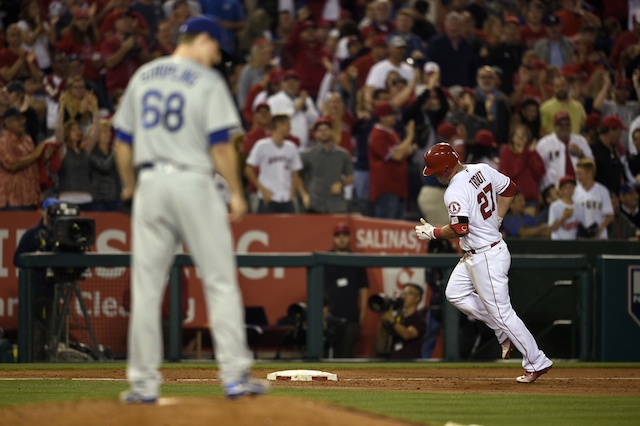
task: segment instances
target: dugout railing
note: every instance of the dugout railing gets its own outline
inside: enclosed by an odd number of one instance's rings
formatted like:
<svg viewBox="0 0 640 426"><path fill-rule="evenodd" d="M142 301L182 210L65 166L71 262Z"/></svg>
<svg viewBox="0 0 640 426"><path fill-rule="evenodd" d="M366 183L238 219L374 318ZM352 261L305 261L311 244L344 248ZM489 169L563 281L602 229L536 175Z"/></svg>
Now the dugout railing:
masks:
<svg viewBox="0 0 640 426"><path fill-rule="evenodd" d="M307 336L306 359L321 359L323 350L323 282L325 265L357 266L370 268L407 267L442 268L445 282L461 257L456 254L406 255L303 253L270 253L266 254L237 254L237 267L291 267L307 269ZM30 337L33 333L32 296L31 286L33 271L38 269L57 268L130 267L130 254L102 253L34 253L22 255L19 260L18 362L33 362L33 354ZM577 310L579 341L579 360L584 361L593 360L593 299L592 272L585 255L513 255L511 269L552 271L557 270L571 271L577 290ZM167 358L173 362L181 360L182 325L181 317L181 278L180 267L194 266L189 255L181 254L176 256L169 278L170 305L169 322L169 347ZM444 346L444 358L449 361L459 361L458 334L459 313L455 308L445 301L443 306Z"/></svg>

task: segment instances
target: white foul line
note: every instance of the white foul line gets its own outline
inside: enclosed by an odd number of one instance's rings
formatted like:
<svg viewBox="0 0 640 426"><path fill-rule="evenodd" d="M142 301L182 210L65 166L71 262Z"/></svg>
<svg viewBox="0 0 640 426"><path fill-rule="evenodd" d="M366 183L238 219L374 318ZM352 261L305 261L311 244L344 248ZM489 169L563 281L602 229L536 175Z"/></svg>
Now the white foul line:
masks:
<svg viewBox="0 0 640 426"><path fill-rule="evenodd" d="M349 378L339 379L339 381L363 382L372 381L430 381L453 380L476 381L499 381L501 380L510 381L514 378L506 377L478 377L474 378L468 377L458 377L441 377L417 378ZM123 378L67 378L45 377L38 378L34 377L26 378L14 377L16 378L0 378L0 381L24 381L47 380L95 381L103 381L126 382L127 380ZM627 380L640 380L640 377L552 377L545 376L544 381L555 380L570 380L591 381L614 380L618 380L622 381ZM168 379L164 382L219 382L219 379L211 378L186 378L182 379Z"/></svg>

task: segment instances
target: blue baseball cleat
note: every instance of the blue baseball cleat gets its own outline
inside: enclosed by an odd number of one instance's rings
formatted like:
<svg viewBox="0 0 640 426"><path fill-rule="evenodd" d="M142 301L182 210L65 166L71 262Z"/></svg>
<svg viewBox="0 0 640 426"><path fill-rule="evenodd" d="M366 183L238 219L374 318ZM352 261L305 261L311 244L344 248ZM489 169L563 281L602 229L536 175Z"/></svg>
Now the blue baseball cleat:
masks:
<svg viewBox="0 0 640 426"><path fill-rule="evenodd" d="M225 385L224 390L226 397L230 399L234 399L243 396L265 395L269 389L270 385L267 381L253 378L248 374L244 374L241 380Z"/></svg>
<svg viewBox="0 0 640 426"><path fill-rule="evenodd" d="M159 397L146 397L137 392L132 390L121 392L120 396L120 400L125 404L156 404Z"/></svg>

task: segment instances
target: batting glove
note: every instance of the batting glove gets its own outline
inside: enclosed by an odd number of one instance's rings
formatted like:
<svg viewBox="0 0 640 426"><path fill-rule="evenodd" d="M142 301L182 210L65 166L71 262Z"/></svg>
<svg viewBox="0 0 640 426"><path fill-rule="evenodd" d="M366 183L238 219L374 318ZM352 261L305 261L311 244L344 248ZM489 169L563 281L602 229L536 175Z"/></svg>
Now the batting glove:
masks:
<svg viewBox="0 0 640 426"><path fill-rule="evenodd" d="M434 226L425 221L422 217L420 220L423 225L419 225L415 226L415 230L417 237L421 240L430 240L435 239L434 232Z"/></svg>

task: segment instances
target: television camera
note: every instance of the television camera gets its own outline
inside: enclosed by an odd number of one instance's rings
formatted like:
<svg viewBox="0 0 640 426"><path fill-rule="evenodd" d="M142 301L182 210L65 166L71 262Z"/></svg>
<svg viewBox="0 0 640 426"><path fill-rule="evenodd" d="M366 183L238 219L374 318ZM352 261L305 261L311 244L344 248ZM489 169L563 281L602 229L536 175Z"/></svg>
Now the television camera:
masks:
<svg viewBox="0 0 640 426"><path fill-rule="evenodd" d="M392 298L387 295L383 293L379 293L371 296L368 300L368 306L370 310L376 313L383 313L389 310L400 311L402 310L404 304L404 300L400 297L396 298Z"/></svg>
<svg viewBox="0 0 640 426"><path fill-rule="evenodd" d="M77 281L83 279L87 268L79 267L62 267L47 269L47 277L54 286L54 293L49 325L49 337L47 345L47 352L50 361L102 359L106 357L105 348L98 342L79 287ZM45 226L40 238L41 250L56 253L85 253L95 242L95 219L80 218L80 206L60 201L46 208L44 222ZM69 341L68 326L71 303L75 295L91 342L89 346L76 342Z"/></svg>
<svg viewBox="0 0 640 426"><path fill-rule="evenodd" d="M77 205L62 202L49 206L46 210L46 232L44 236L45 245L48 251L63 252L83 252L88 250L95 242L95 223L94 219L79 217L80 209Z"/></svg>

